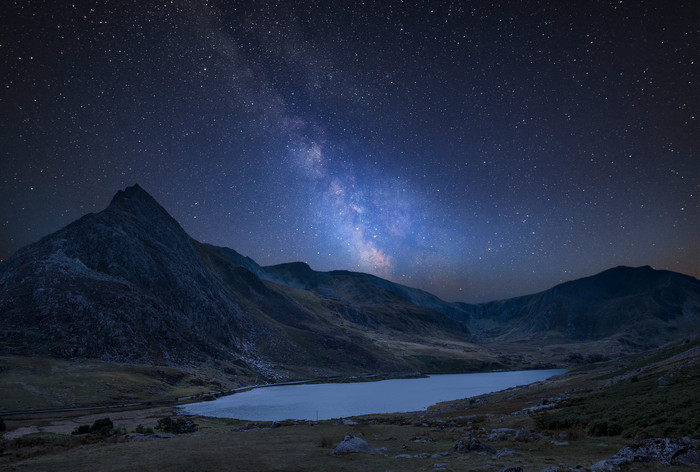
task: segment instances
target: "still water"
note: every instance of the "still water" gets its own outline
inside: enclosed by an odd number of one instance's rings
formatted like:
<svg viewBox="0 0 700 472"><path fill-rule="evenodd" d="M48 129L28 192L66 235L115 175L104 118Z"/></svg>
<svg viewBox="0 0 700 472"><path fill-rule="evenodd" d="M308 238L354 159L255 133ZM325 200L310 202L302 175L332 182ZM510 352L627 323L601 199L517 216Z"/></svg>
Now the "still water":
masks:
<svg viewBox="0 0 700 472"><path fill-rule="evenodd" d="M369 382L278 386L260 388L220 398L214 401L189 404L182 407L187 414L257 421L277 421L287 419L322 420L369 414L403 412L423 410L438 402L465 398L536 382L567 371L559 369L463 374L432 375L427 378L399 379Z"/></svg>

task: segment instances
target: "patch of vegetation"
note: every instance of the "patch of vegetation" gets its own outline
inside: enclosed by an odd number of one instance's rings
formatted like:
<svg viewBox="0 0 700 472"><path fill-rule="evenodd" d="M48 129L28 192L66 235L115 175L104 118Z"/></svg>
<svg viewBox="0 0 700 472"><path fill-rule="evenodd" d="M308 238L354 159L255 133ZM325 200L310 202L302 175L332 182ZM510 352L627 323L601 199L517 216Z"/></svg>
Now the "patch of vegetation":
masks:
<svg viewBox="0 0 700 472"><path fill-rule="evenodd" d="M150 435L154 434L154 432L153 428L149 427L144 427L144 425L140 424L138 424L135 428L134 432L137 433L141 434Z"/></svg>
<svg viewBox="0 0 700 472"><path fill-rule="evenodd" d="M183 418L178 418L174 421L171 417L166 417L159 420L155 428L157 430L165 432L165 433L178 434L192 433L198 430L198 425L191 420Z"/></svg>
<svg viewBox="0 0 700 472"><path fill-rule="evenodd" d="M332 439L328 437L323 437L319 440L318 447L325 448L332 448L334 447L336 442Z"/></svg>
<svg viewBox="0 0 700 472"><path fill-rule="evenodd" d="M616 384L597 395L570 400L562 409L537 415L535 419L539 429L558 430L576 428L582 429L592 436L615 436L621 434L625 437L669 437L688 436L700 439L700 404L695 399L700 389L700 364L673 373L665 377L663 382L659 382L659 374L639 376Z"/></svg>
<svg viewBox="0 0 700 472"><path fill-rule="evenodd" d="M71 433L72 435L93 434L103 436L107 436L111 435L114 429L114 425L110 418L106 417L108 418L99 419L94 422L92 426L82 425L78 427Z"/></svg>
<svg viewBox="0 0 700 472"><path fill-rule="evenodd" d="M0 418L0 431L4 431L6 428L6 426L1 416Z"/></svg>

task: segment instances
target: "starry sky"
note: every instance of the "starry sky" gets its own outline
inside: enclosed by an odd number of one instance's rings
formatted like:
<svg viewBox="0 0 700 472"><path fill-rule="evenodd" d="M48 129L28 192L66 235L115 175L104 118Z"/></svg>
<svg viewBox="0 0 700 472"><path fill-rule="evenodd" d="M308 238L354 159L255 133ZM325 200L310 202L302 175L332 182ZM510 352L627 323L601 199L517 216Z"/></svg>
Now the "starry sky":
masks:
<svg viewBox="0 0 700 472"><path fill-rule="evenodd" d="M479 302L531 293L618 265L646 265L700 276L700 174L698 112L699 9L694 1L585 1L231 1L217 0L37 2L5 1L0 9L0 259L89 212L104 210L115 192L136 182L154 196L194 239L232 248L264 265L303 260L317 270L345 269L366 272L434 293L449 301Z"/></svg>

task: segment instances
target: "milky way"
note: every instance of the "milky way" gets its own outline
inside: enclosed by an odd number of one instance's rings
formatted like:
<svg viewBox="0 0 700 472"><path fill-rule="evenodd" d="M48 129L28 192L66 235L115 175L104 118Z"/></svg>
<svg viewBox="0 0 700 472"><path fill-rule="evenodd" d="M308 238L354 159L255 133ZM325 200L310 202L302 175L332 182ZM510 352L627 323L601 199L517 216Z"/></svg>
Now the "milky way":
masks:
<svg viewBox="0 0 700 472"><path fill-rule="evenodd" d="M231 247L264 265L301 260L318 270L346 269L367 272L436 293L449 300L481 301L530 293L617 265L650 265L700 276L700 167L698 156L698 12L694 2L528 2L173 2L93 2L48 6L32 2L11 2L2 15L0 117L0 259L88 212L103 210L116 190L139 182L198 240Z"/></svg>

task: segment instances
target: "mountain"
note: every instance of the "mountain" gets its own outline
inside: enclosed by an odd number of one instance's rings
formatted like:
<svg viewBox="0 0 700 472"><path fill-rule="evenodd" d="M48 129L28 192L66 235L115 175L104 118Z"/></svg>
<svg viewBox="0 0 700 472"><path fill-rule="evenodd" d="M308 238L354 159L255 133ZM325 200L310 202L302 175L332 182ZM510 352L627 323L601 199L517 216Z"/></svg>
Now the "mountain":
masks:
<svg viewBox="0 0 700 472"><path fill-rule="evenodd" d="M460 309L468 315L459 319L468 325L474 334L482 338L496 338L502 340L511 340L541 337L547 335L573 341L588 341L617 336L621 342L637 344L641 347L652 347L682 337L688 333L696 333L700 327L700 281L690 276L663 270L655 270L648 266L635 268L619 266L592 276L564 283L543 292L526 296L474 305L458 304Z"/></svg>
<svg viewBox="0 0 700 472"><path fill-rule="evenodd" d="M96 358L108 361L189 366L223 363L235 371L257 372L267 376L318 375L364 371L412 371L425 369L440 352L441 347L430 347L431 340L470 347L466 326L435 311L398 299L391 305L333 298L261 279L258 264L232 250L203 244L191 239L175 220L144 190L136 185L117 193L105 211L85 216L41 240L22 249L0 266L0 353L69 358ZM477 368L485 362L496 364L486 353L475 355L468 349L454 360L464 369Z"/></svg>
<svg viewBox="0 0 700 472"><path fill-rule="evenodd" d="M192 239L148 193L137 185L118 192L104 211L87 215L21 250L0 265L0 354L71 359L96 359L120 363L153 364L271 378L311 377L366 372L442 372L537 367L549 363L562 364L572 352L628 352L682 337L700 326L700 281L689 276L650 268L618 267L593 276L568 282L537 294L481 304L448 303L431 294L367 274L344 271L319 272L300 262L263 267L232 249L204 244Z"/></svg>
<svg viewBox="0 0 700 472"><path fill-rule="evenodd" d="M633 347L646 348L657 346L681 337L688 332L697 332L700 327L700 281L692 277L674 272L654 269L648 266L634 268L621 266L610 269L595 275L567 282L540 293L481 304L448 303L424 291L404 286L367 274L344 271L315 272L306 264L298 262L258 268L258 272L262 278L327 296L357 303L390 305L399 301L426 308L459 321L468 328L473 340L484 342L509 342L546 337L552 341L575 342L597 341L613 337Z"/></svg>

